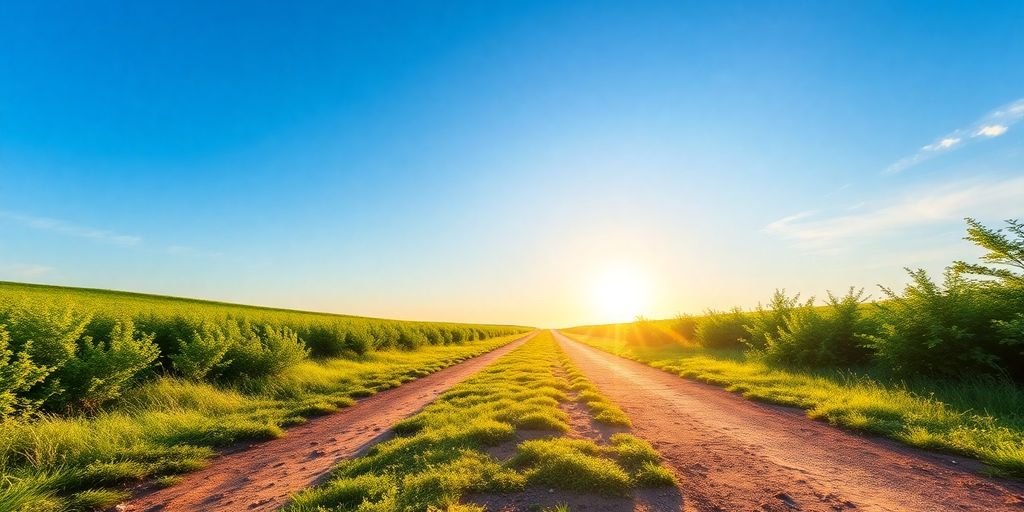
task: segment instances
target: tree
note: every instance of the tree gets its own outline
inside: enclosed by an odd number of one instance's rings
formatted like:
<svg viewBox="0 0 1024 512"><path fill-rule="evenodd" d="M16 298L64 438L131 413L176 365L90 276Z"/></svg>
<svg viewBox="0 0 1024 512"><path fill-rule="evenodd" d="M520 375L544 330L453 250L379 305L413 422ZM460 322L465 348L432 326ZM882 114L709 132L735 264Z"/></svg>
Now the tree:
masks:
<svg viewBox="0 0 1024 512"><path fill-rule="evenodd" d="M1001 268L980 264L967 263L962 261L954 262L953 271L962 274L969 274L996 278L1004 284L1024 285L1024 223L1015 219L1006 220L1008 234L1002 229L995 229L984 226L972 218L964 219L968 225L966 240L970 241L988 251L981 259L985 263L998 265L1011 268Z"/></svg>

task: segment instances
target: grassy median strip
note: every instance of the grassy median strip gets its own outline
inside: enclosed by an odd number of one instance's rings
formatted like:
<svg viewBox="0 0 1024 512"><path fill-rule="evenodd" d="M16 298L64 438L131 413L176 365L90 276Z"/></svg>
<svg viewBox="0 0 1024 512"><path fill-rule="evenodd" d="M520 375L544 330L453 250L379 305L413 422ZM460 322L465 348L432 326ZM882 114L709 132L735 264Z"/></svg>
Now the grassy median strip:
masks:
<svg viewBox="0 0 1024 512"><path fill-rule="evenodd" d="M616 434L608 446L564 436L569 431L568 418L558 405L569 400L574 388L592 392L582 376L563 365L564 357L548 331L484 369L481 373L449 390L418 414L394 425L397 437L373 446L365 456L341 462L328 483L296 494L288 508L291 512L322 510L393 511L421 511L434 507L452 511L483 510L480 506L464 503L463 498L474 493L512 493L533 485L611 495L626 495L632 487L673 484L672 474L660 466L660 457L648 443L627 434ZM502 444L518 441L517 430L548 431L547 437L519 442L512 457L502 460L488 453ZM595 403L622 414L614 405L594 399ZM564 370L573 381L561 376Z"/></svg>
<svg viewBox="0 0 1024 512"><path fill-rule="evenodd" d="M568 336L593 347L685 377L717 385L752 399L807 409L809 418L825 420L833 424L879 434L920 448L940 450L975 457L992 466L994 474L1024 476L1024 406L1020 392L1009 384L1003 393L994 393L992 381L981 381L976 388L965 382L948 383L908 380L892 383L867 375L837 370L806 371L773 367L762 361L749 359L739 352L673 345L637 346L612 338L581 335L568 332Z"/></svg>
<svg viewBox="0 0 1024 512"><path fill-rule="evenodd" d="M0 510L56 511L61 510L90 510L114 505L125 497L122 484L157 476L166 484L174 484L173 475L196 470L214 453L214 449L244 440L270 439L284 435L284 428L305 421L308 417L332 412L363 397L431 373L493 349L520 336L516 335L455 345L427 346L415 351L375 351L355 359L306 360L273 378L255 379L229 386L169 377L159 378L127 393L115 405L95 415L63 416L47 415L30 422L0 422Z"/></svg>

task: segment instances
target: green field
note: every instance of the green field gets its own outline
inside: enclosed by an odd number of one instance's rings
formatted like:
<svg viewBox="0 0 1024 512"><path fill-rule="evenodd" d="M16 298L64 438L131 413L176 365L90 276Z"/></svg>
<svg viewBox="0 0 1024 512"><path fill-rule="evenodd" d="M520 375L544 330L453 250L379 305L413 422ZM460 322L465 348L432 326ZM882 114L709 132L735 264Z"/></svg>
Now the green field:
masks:
<svg viewBox="0 0 1024 512"><path fill-rule="evenodd" d="M424 510L481 511L485 509L473 503L474 494L497 493L506 499L529 488L574 490L602 496L627 496L636 487L673 486L675 476L660 464L660 457L648 443L624 432L616 433L605 443L567 437L568 418L559 405L576 402L585 406L596 421L628 428L629 421L619 408L599 395L589 381L570 364L547 330L471 378L446 392L422 412L394 425L398 437L374 446L367 455L342 462L325 485L296 494L288 511L338 510L415 512ZM500 446L513 447L513 455L504 459L494 455ZM524 439L521 434L528 431L544 433L540 438Z"/></svg>
<svg viewBox="0 0 1024 512"><path fill-rule="evenodd" d="M123 498L123 484L157 476L172 484L174 475L199 468L215 449L238 441L278 437L289 426L353 403L353 399L387 389L503 345L529 329L519 327L395 321L255 307L118 292L0 283L0 510L88 510L108 506Z"/></svg>

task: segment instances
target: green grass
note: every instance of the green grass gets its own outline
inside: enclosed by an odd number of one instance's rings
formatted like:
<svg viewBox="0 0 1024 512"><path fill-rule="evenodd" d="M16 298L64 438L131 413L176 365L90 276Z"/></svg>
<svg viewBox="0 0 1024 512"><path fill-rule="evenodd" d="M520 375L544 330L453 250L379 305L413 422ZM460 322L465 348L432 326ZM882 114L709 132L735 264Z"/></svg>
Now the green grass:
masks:
<svg viewBox="0 0 1024 512"><path fill-rule="evenodd" d="M807 409L808 417L824 420L837 425L882 435L917 447L960 454L976 458L990 465L993 473L1006 476L1024 477L1024 391L1011 383L995 379L980 378L973 380L951 381L920 379L891 381L866 371L835 370L805 371L773 367L757 359L749 359L739 350L711 350L693 346L668 345L656 346L637 346L618 339L575 334L570 331L569 336L594 347L685 377L717 385L752 399Z"/></svg>
<svg viewBox="0 0 1024 512"><path fill-rule="evenodd" d="M461 501L467 494L487 492L515 492L530 485L620 495L639 485L659 485L648 473L668 472L659 466L659 458L650 445L631 436L616 437L610 446L564 437L569 420L558 404L569 400L573 386L585 384L582 376L573 375L574 385L561 374L575 371L563 365L565 359L549 332L544 332L494 363L475 376L443 394L420 413L396 424L392 430L399 436L374 446L365 456L341 462L328 483L296 494L288 508L291 512L323 510L393 511L452 510L480 510ZM516 446L516 454L509 460L500 460L488 454L488 448L515 441L517 429L548 430L548 437L525 441Z"/></svg>
<svg viewBox="0 0 1024 512"><path fill-rule="evenodd" d="M399 382L431 373L511 341L516 335L457 345L428 346L416 351L380 351L355 359L308 360L290 368L277 378L252 380L233 385L190 381L171 377L158 378L128 392L121 400L94 416L79 415L68 417L46 415L30 421L0 421L0 510L83 510L118 500L117 487L123 483L157 476L162 484L174 483L171 476L197 469L214 453L214 449L243 440L276 438L284 434L284 427L353 403L355 398L396 386Z"/></svg>

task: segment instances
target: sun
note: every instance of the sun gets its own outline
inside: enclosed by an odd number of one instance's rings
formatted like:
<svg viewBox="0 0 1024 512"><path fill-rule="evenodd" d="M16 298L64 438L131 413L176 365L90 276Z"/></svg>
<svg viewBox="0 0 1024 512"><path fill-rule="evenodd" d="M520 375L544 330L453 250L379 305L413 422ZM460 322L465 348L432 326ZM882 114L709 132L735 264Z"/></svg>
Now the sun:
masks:
<svg viewBox="0 0 1024 512"><path fill-rule="evenodd" d="M650 281L644 273L637 268L623 265L604 269L596 274L591 293L593 304L602 322L616 323L630 321L639 315L643 314L648 307L651 291Z"/></svg>

